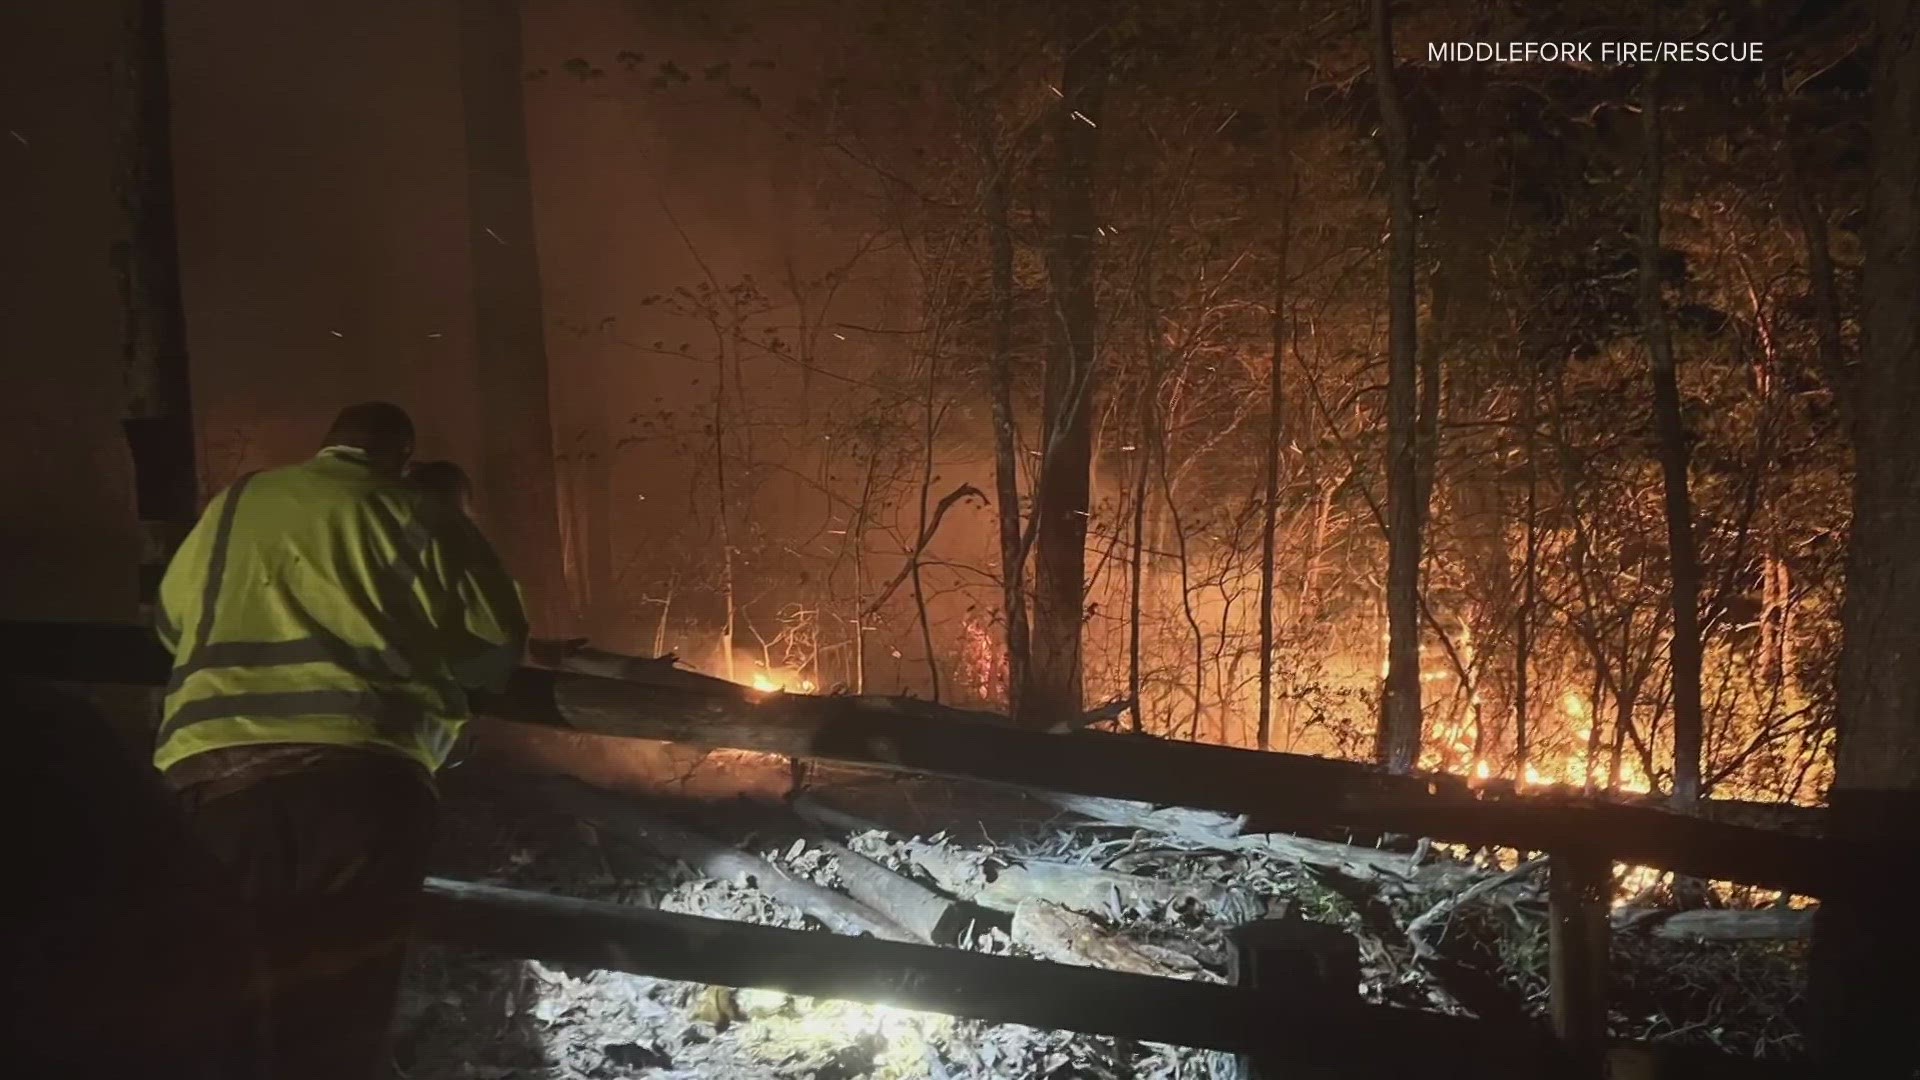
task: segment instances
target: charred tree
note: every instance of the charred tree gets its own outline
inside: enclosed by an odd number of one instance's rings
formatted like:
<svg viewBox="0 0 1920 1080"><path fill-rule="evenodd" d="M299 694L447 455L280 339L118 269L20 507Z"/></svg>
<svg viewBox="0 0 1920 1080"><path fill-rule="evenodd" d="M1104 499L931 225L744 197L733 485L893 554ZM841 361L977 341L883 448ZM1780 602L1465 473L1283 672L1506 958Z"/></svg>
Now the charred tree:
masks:
<svg viewBox="0 0 1920 1080"><path fill-rule="evenodd" d="M1421 739L1419 579L1423 517L1421 473L1417 450L1419 421L1417 397L1420 377L1416 357L1415 232L1414 182L1407 123L1395 85L1390 0L1372 0L1373 67L1380 117L1380 141L1386 168L1390 237L1388 277L1389 335L1389 382L1387 395L1388 569L1387 602L1389 626L1388 666L1375 749L1379 761L1395 773L1410 772L1418 760Z"/></svg>
<svg viewBox="0 0 1920 1080"><path fill-rule="evenodd" d="M1881 0L1876 5L1872 129L1873 151L1866 223L1862 352L1852 419L1856 460L1839 678L1839 746L1830 805L1829 836L1879 840L1909 835L1920 814L1920 609L1920 442L1913 437L1913 418L1920 413L1920 224L1920 5L1911 0ZM1862 1078L1910 1076L1920 1062L1909 1028L1920 1007L1920 986L1911 975L1920 955L1915 936L1898 923L1900 907L1920 878L1920 859L1911 843L1900 843L1897 865L1856 868L1878 888L1825 902L1816 917L1809 994L1814 1007L1814 1043L1830 1075Z"/></svg>
<svg viewBox="0 0 1920 1080"><path fill-rule="evenodd" d="M1493 245L1505 227L1495 199L1499 147L1473 108L1455 122L1438 161L1427 174L1434 221L1425 234L1432 264L1429 323L1418 348L1421 380L1418 454L1421 482L1418 505L1429 515L1438 469L1441 401L1449 414L1464 417L1484 414L1508 387L1506 355L1512 344L1492 323ZM1510 683L1499 676L1492 657L1507 645L1505 628L1515 610L1512 557L1507 541L1508 433L1501 427L1465 427L1458 432L1446 482L1447 544L1458 555L1466 596L1448 623L1458 622L1456 649L1473 679L1461 681L1455 703L1473 729L1472 759L1455 766L1471 769L1498 741L1488 729L1507 716ZM1422 538L1436 536L1430 521L1423 523ZM1441 393L1441 366L1446 367L1445 394Z"/></svg>
<svg viewBox="0 0 1920 1080"><path fill-rule="evenodd" d="M1700 577L1689 485L1689 437L1682 414L1675 353L1664 309L1661 263L1661 212L1663 159L1659 66L1649 65L1643 84L1641 110L1643 150L1642 190L1637 241L1640 316L1651 369L1654 431L1662 473L1668 550L1672 630L1669 649L1675 752L1673 800L1683 808L1700 798L1703 727L1701 696L1701 641L1698 610Z"/></svg>
<svg viewBox="0 0 1920 1080"><path fill-rule="evenodd" d="M980 118L977 137L986 172L984 206L989 244L992 336L989 355L995 466L995 486L1007 670L1008 712L1018 723L1025 715L1023 693L1029 667L1029 628L1024 567L1026 561L1018 470L1016 424L1013 403L1013 343L1014 250L1005 159L995 144L985 119Z"/></svg>
<svg viewBox="0 0 1920 1080"><path fill-rule="evenodd" d="M1803 161L1805 154L1792 114L1792 101L1782 101L1780 130L1782 174L1791 214L1804 246L1818 360L1831 393L1843 409L1849 408L1852 395L1851 378L1842 329L1839 297L1825 209L1810 186Z"/></svg>
<svg viewBox="0 0 1920 1080"><path fill-rule="evenodd" d="M1265 435L1263 471L1264 489L1261 545L1259 706L1258 710L1257 749L1272 750L1273 675L1275 646L1274 625L1276 536L1284 426L1282 364L1289 322L1288 285L1292 205L1298 188L1291 179L1290 147L1282 143L1278 157L1280 174L1274 178L1275 189L1281 193L1275 226L1276 230L1270 365L1268 376L1268 420Z"/></svg>
<svg viewBox="0 0 1920 1080"><path fill-rule="evenodd" d="M1043 387L1044 452L1036 500L1036 572L1031 664L1023 711L1035 719L1079 714L1082 702L1081 666L1085 595L1085 550L1090 496L1096 314L1095 300L1093 171L1099 144L1098 121L1109 69L1109 48L1097 9L1073 4L1066 22L1066 52L1055 132L1056 170L1051 182L1052 206L1048 258L1052 338Z"/></svg>
<svg viewBox="0 0 1920 1080"><path fill-rule="evenodd" d="M152 604L170 556L198 515L198 487L187 340L179 275L171 150L170 100L163 0L125 0L115 69L116 117L115 193L119 210L119 229L112 255L122 307L121 351L126 392L122 428L134 466L136 509L144 540L137 592L143 609Z"/></svg>
<svg viewBox="0 0 1920 1080"><path fill-rule="evenodd" d="M1142 349L1146 359L1145 382L1136 399L1136 451L1131 489L1131 557L1129 566L1128 669L1131 731L1145 731L1143 700L1143 613L1145 605L1145 567L1147 562L1146 517L1153 466L1162 448L1153 434L1159 429L1156 405L1161 379L1160 351L1153 314L1153 242L1143 250L1141 273Z"/></svg>
<svg viewBox="0 0 1920 1080"><path fill-rule="evenodd" d="M468 171L469 246L472 272L474 369L480 397L482 502L505 561L525 591L535 630L552 636L567 622L567 589L561 574L560 526L543 315L521 87L522 57L520 15L516 0L462 0L459 8L461 69Z"/></svg>
<svg viewBox="0 0 1920 1080"><path fill-rule="evenodd" d="M1517 781L1525 781L1531 748L1531 692L1530 677L1533 647L1533 625L1539 562L1538 464L1536 458L1538 447L1538 403L1537 370L1532 360L1528 357L1523 395L1523 415L1526 481L1524 509L1524 548L1520 602L1515 615L1516 622L1513 677L1513 710L1515 766L1513 774ZM1597 712L1599 700L1596 694L1591 704L1596 713L1590 719L1590 738L1597 738L1600 728ZM1591 790L1596 749L1590 741L1588 752L1587 784Z"/></svg>

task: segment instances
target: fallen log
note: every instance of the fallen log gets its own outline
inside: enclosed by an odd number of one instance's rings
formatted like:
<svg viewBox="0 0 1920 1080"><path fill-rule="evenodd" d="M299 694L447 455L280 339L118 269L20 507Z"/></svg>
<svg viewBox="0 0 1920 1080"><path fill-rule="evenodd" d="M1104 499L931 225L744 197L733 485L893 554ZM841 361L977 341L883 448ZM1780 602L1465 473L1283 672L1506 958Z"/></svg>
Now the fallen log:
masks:
<svg viewBox="0 0 1920 1080"><path fill-rule="evenodd" d="M760 690L679 667L678 656L647 657L606 651L592 647L584 640L540 640L529 643L529 657L537 666L555 671L613 679L640 685L709 692L756 702L784 690ZM965 709L905 696L828 694L830 698L856 703L861 707L894 712L901 716L982 722L1002 726L1013 725L1007 715L986 710ZM1044 730L1059 735L1115 719L1126 711L1129 703L1117 700L1048 726Z"/></svg>
<svg viewBox="0 0 1920 1080"><path fill-rule="evenodd" d="M1262 830L1341 828L1420 834L1442 840L1546 851L1601 850L1618 861L1817 896L1879 886L1862 868L1874 865L1854 844L1723 825L1648 807L1615 805L1576 797L1502 795L1444 776L1395 776L1355 763L1118 735L1057 735L928 715L904 725L901 712L864 698L767 695L761 700L523 668L506 694L478 704L491 716L612 735L741 749L999 782L1083 794L1253 815ZM21 677L89 681L166 679L167 659L146 630L75 624L0 624L0 654Z"/></svg>
<svg viewBox="0 0 1920 1080"><path fill-rule="evenodd" d="M1168 978L1189 978L1204 973L1198 962L1182 953L1133 942L1102 927L1092 919L1041 899L1023 899L1014 912L1010 934L1014 943L1032 951L1040 958L1066 964Z"/></svg>
<svg viewBox="0 0 1920 1080"><path fill-rule="evenodd" d="M1024 789L1035 798L1102 823L1142 829L1220 851L1261 854L1302 865L1335 871L1357 879L1391 881L1414 884L1423 889L1445 890L1474 877L1473 869L1448 862L1417 865L1411 855L1281 833L1243 833L1247 817L1176 807L1160 807L1132 801Z"/></svg>
<svg viewBox="0 0 1920 1080"><path fill-rule="evenodd" d="M1037 899L1073 911L1117 916L1129 912L1143 912L1192 904L1228 923L1246 922L1264 915L1265 903L1242 891L1209 884L1183 884L1076 864L1032 860L999 865L938 845L916 841L907 843L908 858L947 892L988 909L1014 914L1023 901Z"/></svg>
<svg viewBox="0 0 1920 1080"><path fill-rule="evenodd" d="M554 781L542 786L557 804L597 824L638 841L663 854L679 859L703 874L717 880L747 884L841 934L856 935L866 934L889 941L914 941L913 933L860 902L811 882L793 878L761 858L667 821L663 816L570 782Z"/></svg>
<svg viewBox="0 0 1920 1080"><path fill-rule="evenodd" d="M612 652L593 647L584 640L537 640L529 643L528 656L535 665L556 671L607 678L639 684L735 695L747 701L765 693L731 681L680 667L677 656L646 657Z"/></svg>
<svg viewBox="0 0 1920 1080"><path fill-rule="evenodd" d="M1542 850L1603 849L1620 861L1816 895L1836 885L1833 867L1842 857L1833 844L1713 823L1652 809L1545 797L1488 798L1449 778L1392 776L1360 764L1128 736L1097 735L1061 736L923 715L901 725L898 712L861 699L774 695L756 706L582 676L545 677L525 671L518 687L502 706L522 718L542 717L600 732L756 749L796 757L813 757L1164 804L1290 818L1298 828L1341 827L1410 832L1451 840Z"/></svg>
<svg viewBox="0 0 1920 1080"><path fill-rule="evenodd" d="M752 751L717 749L664 741L599 735L563 728L508 722L482 715L469 723L466 756L473 764L500 772L560 775L577 779L600 789L630 796L698 801L748 799L773 804L791 797L796 781L791 759Z"/></svg>
<svg viewBox="0 0 1920 1080"><path fill-rule="evenodd" d="M1615 932L1626 934L1648 934L1664 940L1695 942L1725 942L1806 940L1811 937L1814 909L1771 908L1748 910L1724 910L1708 909L1677 912L1650 909L1620 908L1610 913Z"/></svg>
<svg viewBox="0 0 1920 1080"><path fill-rule="evenodd" d="M1027 794L1065 810L1102 823L1134 828L1200 842L1214 843L1239 838L1247 822L1247 816L1173 806L1157 806L1150 803L1033 789L1023 789Z"/></svg>
<svg viewBox="0 0 1920 1080"><path fill-rule="evenodd" d="M961 905L832 840L823 839L816 842L833 856L836 870L847 893L854 899L910 932L914 938L927 944L950 945L957 941L968 921L966 911Z"/></svg>
<svg viewBox="0 0 1920 1080"><path fill-rule="evenodd" d="M1446 891L1460 888L1477 878L1478 873L1470 867L1450 862L1416 863L1412 855L1282 833L1261 833L1237 838L1237 850L1264 854L1309 867L1336 872L1352 878L1402 886L1418 891Z"/></svg>

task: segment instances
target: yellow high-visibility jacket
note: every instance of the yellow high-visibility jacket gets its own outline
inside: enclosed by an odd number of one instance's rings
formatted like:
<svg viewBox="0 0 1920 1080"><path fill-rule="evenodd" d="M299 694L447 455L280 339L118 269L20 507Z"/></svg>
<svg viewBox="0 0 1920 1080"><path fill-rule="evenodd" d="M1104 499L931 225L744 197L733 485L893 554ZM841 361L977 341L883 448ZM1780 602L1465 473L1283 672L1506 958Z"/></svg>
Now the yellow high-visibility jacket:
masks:
<svg viewBox="0 0 1920 1080"><path fill-rule="evenodd" d="M498 689L522 659L528 628L519 590L475 525L417 485L378 472L357 451L331 447L306 463L244 477L213 500L170 564L159 591L158 632L175 661L153 764L162 770L204 751L245 745L306 744L365 747L398 752L435 771L443 764L468 715L466 689Z"/></svg>

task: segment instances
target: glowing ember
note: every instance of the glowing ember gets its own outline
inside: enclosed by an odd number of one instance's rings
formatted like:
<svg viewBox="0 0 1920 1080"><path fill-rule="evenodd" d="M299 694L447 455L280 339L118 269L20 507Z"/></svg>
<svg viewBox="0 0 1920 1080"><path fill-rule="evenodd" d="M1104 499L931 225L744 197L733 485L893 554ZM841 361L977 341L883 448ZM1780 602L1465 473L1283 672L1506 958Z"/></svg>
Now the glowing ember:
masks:
<svg viewBox="0 0 1920 1080"><path fill-rule="evenodd" d="M816 690L816 684L811 680L784 672L771 672L760 670L752 674L750 684L754 690L763 693L795 693L810 694Z"/></svg>

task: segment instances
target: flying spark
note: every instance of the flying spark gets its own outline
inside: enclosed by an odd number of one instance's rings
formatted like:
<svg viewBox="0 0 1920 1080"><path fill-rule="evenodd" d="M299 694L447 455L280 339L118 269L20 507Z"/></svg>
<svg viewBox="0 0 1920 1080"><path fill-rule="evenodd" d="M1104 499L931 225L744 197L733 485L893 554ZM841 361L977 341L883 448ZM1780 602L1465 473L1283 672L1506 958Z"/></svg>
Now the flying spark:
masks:
<svg viewBox="0 0 1920 1080"><path fill-rule="evenodd" d="M1085 123L1090 127L1097 128L1097 124L1083 113L1078 110L1074 110L1071 115Z"/></svg>
<svg viewBox="0 0 1920 1080"><path fill-rule="evenodd" d="M490 227L487 227L483 230L498 243L503 246L506 246L506 242Z"/></svg>

